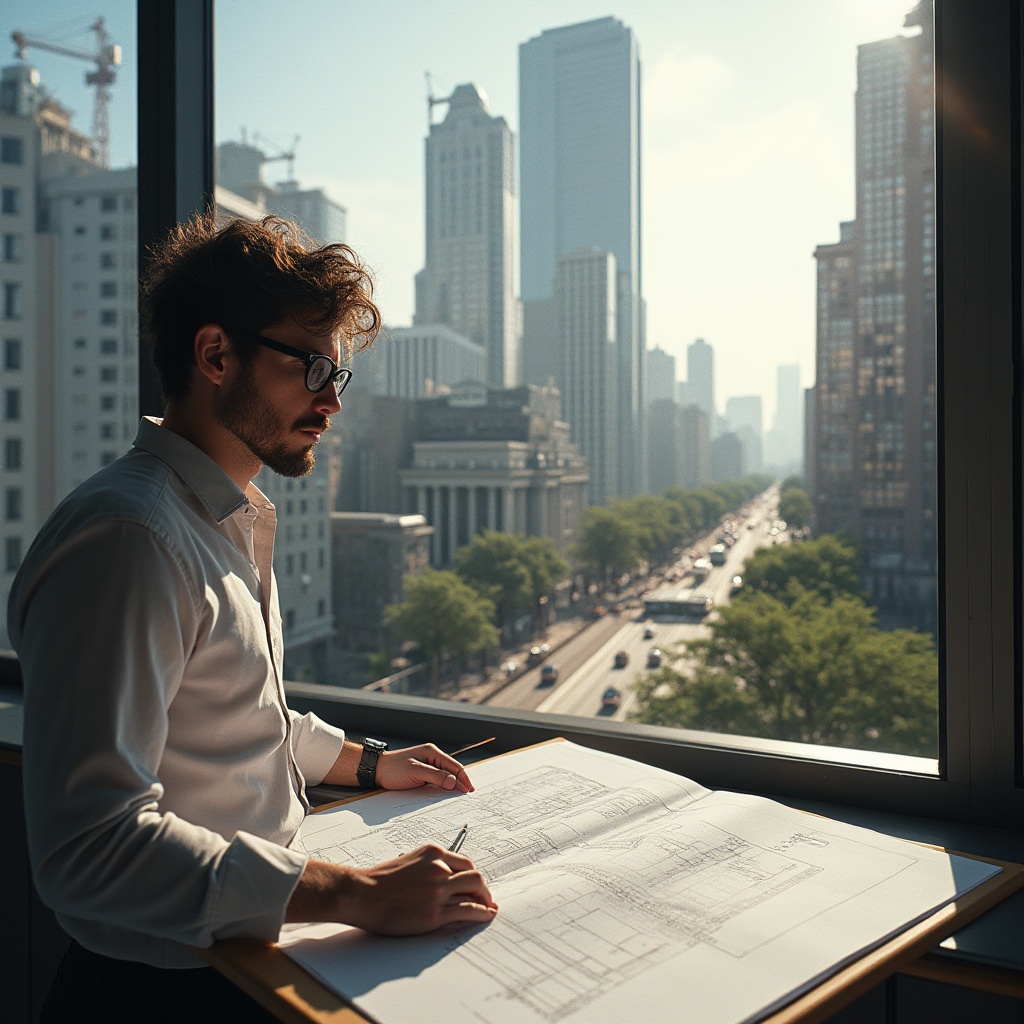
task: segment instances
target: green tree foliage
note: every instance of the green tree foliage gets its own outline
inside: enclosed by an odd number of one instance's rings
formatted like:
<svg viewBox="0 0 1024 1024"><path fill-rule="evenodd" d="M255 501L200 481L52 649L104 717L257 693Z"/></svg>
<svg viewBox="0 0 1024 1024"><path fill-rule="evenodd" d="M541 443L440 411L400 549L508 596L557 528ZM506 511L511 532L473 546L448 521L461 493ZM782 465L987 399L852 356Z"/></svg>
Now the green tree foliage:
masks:
<svg viewBox="0 0 1024 1024"><path fill-rule="evenodd" d="M436 693L438 664L443 657L454 654L462 655L496 646L499 638L497 631L491 622L494 612L493 602L480 594L454 572L427 570L422 576L404 578L404 600L384 608L384 621L398 639L416 642L432 663L432 684Z"/></svg>
<svg viewBox="0 0 1024 1024"><path fill-rule="evenodd" d="M863 596L858 569L858 557L855 549L834 535L826 535L815 540L793 545L776 545L760 550L745 563L743 573L745 585L737 601L748 600L759 594L773 596L786 605L793 603L794 597L790 590L790 581L795 581L803 590L815 592L826 604L841 596L851 596L859 598Z"/></svg>
<svg viewBox="0 0 1024 1024"><path fill-rule="evenodd" d="M507 624L520 614L536 610L539 599L550 592L555 582L567 575L569 567L559 555L550 539L489 531L484 531L474 537L471 543L455 551L455 560L459 576L481 594L492 600L498 611L500 624Z"/></svg>
<svg viewBox="0 0 1024 1024"><path fill-rule="evenodd" d="M799 475L794 474L787 477L783 480L779 486L780 495L790 489L797 489L806 491L806 485L804 479Z"/></svg>
<svg viewBox="0 0 1024 1024"><path fill-rule="evenodd" d="M789 589L789 604L762 592L724 608L712 625L710 638L688 644L685 657L693 669L683 673L681 662L665 666L643 680L638 688L639 710L634 717L641 722L844 747L936 756L938 659L930 637L908 631L883 632L874 627L874 612L857 597L839 594L830 602L792 582Z"/></svg>
<svg viewBox="0 0 1024 1024"><path fill-rule="evenodd" d="M811 503L808 495L802 488L790 487L781 492L779 503L779 517L786 522L790 528L802 528L809 524L811 513Z"/></svg>
<svg viewBox="0 0 1024 1024"><path fill-rule="evenodd" d="M607 582L613 574L631 570L641 563L642 557L639 538L635 525L607 507L590 507L584 512L581 523L579 539L572 549L572 557L579 563L590 568L595 574Z"/></svg>
<svg viewBox="0 0 1024 1024"><path fill-rule="evenodd" d="M634 528L639 555L648 562L660 561L667 557L673 547L683 542L686 538L674 525L669 503L662 498L646 495L642 495L626 500L617 500L609 503L608 509L621 517Z"/></svg>

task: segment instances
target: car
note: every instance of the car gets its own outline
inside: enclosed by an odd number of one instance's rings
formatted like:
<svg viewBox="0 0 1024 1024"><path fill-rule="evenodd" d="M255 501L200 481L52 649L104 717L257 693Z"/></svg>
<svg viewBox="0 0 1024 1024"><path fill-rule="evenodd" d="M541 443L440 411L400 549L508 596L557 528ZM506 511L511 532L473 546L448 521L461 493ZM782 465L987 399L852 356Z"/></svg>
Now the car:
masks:
<svg viewBox="0 0 1024 1024"><path fill-rule="evenodd" d="M536 645L531 648L527 657L527 663L530 665L535 665L543 661L546 655L550 653L550 645L546 643L540 645Z"/></svg>
<svg viewBox="0 0 1024 1024"><path fill-rule="evenodd" d="M647 626L643 632L643 639L651 639L655 636L655 631L652 626Z"/></svg>
<svg viewBox="0 0 1024 1024"><path fill-rule="evenodd" d="M729 593L733 597L742 590L743 584L742 576L736 575L732 577Z"/></svg>
<svg viewBox="0 0 1024 1024"><path fill-rule="evenodd" d="M608 687L604 692L602 696L602 707L609 709L619 708L621 701L621 693L616 687Z"/></svg>
<svg viewBox="0 0 1024 1024"><path fill-rule="evenodd" d="M661 650L655 647L650 650L647 657L647 668L656 668L660 667L662 659L662 654Z"/></svg>
<svg viewBox="0 0 1024 1024"><path fill-rule="evenodd" d="M614 657L614 668L624 668L628 663L629 658L628 653L624 650L618 650Z"/></svg>
<svg viewBox="0 0 1024 1024"><path fill-rule="evenodd" d="M540 673L540 679L543 684L553 684L557 682L559 673L558 667L555 664L549 663L543 666Z"/></svg>

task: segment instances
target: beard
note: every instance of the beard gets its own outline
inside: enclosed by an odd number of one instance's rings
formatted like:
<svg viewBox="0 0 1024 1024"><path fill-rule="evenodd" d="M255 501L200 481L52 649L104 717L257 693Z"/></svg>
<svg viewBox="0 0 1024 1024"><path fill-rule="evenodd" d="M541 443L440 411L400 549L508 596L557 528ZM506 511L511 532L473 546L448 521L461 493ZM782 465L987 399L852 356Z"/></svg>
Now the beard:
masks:
<svg viewBox="0 0 1024 1024"><path fill-rule="evenodd" d="M330 421L320 417L306 421L298 421L289 428L253 380L251 368L245 367L235 386L225 398L223 404L217 413L218 422L229 430L252 454L273 471L285 477L299 477L309 474L316 463L312 445L295 450L289 447L286 438L291 432L309 426L325 431Z"/></svg>

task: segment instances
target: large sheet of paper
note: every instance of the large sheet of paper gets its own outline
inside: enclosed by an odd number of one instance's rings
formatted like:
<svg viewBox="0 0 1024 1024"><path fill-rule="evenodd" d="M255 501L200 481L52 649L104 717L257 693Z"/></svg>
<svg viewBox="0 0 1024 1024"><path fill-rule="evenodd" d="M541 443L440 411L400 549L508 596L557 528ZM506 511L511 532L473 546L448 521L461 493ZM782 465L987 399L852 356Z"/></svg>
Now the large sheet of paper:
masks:
<svg viewBox="0 0 1024 1024"><path fill-rule="evenodd" d="M279 943L305 969L382 1024L419 1024L428 1019L454 1024L612 1024L685 1020L728 1024L756 1020L999 871L997 866L929 849L755 797L706 790L688 779L629 760L561 742L534 747L472 766L475 794L383 793L308 817L299 838L312 857L367 867L430 841L447 847L465 822L470 826L462 851L482 870L501 909L490 925L448 928L419 938L383 938L338 925L286 926Z"/></svg>

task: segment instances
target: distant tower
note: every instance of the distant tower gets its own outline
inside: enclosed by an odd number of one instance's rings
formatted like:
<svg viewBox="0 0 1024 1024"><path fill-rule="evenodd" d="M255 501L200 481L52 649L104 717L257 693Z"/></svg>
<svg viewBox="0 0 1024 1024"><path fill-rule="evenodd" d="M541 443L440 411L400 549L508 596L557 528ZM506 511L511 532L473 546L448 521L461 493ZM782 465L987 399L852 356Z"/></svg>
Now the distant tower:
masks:
<svg viewBox="0 0 1024 1024"><path fill-rule="evenodd" d="M589 463L590 473L588 496L591 504L602 504L619 494L619 471L624 455L616 432L618 391L616 387L617 353L616 329L617 275L615 257L610 253L595 249L582 249L559 258L555 282L555 301L557 329L563 341L563 410L570 427L572 438Z"/></svg>
<svg viewBox="0 0 1024 1024"><path fill-rule="evenodd" d="M447 98L448 111L443 123L432 124L425 145L426 179L426 264L416 278L416 306L415 325L443 324L487 350L487 381L495 387L511 387L519 382L519 306L515 296L514 137L504 118L490 116L485 94L474 84L462 84Z"/></svg>
<svg viewBox="0 0 1024 1024"><path fill-rule="evenodd" d="M560 256L589 246L613 254L616 264L618 451L623 471L619 492L627 496L644 490L645 461L646 364L642 320L640 146L640 66L638 41L632 30L614 17L550 29L519 46L521 178L521 294L524 306L524 360L529 373L544 377L553 364L545 355L563 340L552 336L550 304ZM565 394L568 382L558 381Z"/></svg>
<svg viewBox="0 0 1024 1024"><path fill-rule="evenodd" d="M802 461L804 396L800 384L800 371L798 365L777 366L776 406L772 429L766 439L766 460L768 465L784 473L800 473Z"/></svg>
<svg viewBox="0 0 1024 1024"><path fill-rule="evenodd" d="M697 338L687 349L687 385L688 401L702 410L707 417L709 428L714 436L716 417L714 398L714 358L713 349L701 338Z"/></svg>
<svg viewBox="0 0 1024 1024"><path fill-rule="evenodd" d="M660 348L655 348L647 351L647 378L648 382L647 401L648 407L656 401L665 399L675 401L676 397L676 358Z"/></svg>

